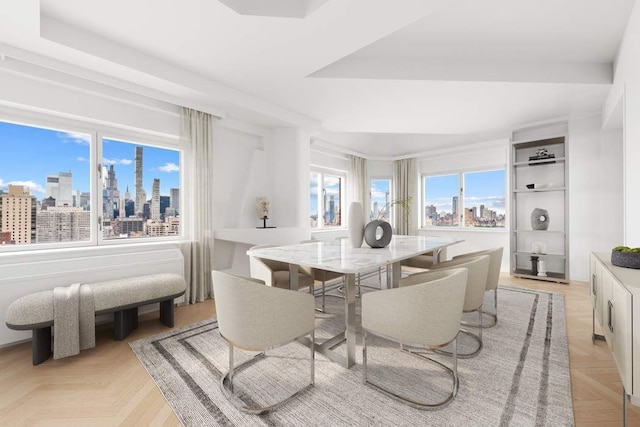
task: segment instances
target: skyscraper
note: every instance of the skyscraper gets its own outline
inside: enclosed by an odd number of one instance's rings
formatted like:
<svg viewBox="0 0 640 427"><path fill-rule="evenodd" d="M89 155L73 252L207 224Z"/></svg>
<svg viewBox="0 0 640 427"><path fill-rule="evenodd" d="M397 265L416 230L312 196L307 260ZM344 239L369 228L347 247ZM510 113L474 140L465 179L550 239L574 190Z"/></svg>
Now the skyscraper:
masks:
<svg viewBox="0 0 640 427"><path fill-rule="evenodd" d="M179 188L171 188L170 191L170 207L174 209L175 211L179 212L180 208L180 203L179 205L180 199L180 195Z"/></svg>
<svg viewBox="0 0 640 427"><path fill-rule="evenodd" d="M56 200L56 206L66 206L73 207L72 186L72 172L60 172L58 175L58 197Z"/></svg>
<svg viewBox="0 0 640 427"><path fill-rule="evenodd" d="M143 210L144 205L146 201L146 194L143 188L143 147L137 146L135 149L135 210L136 214L141 213Z"/></svg>
<svg viewBox="0 0 640 427"><path fill-rule="evenodd" d="M113 164L112 166L111 164L108 173L107 181L106 185L107 189L107 194L108 198L112 201L116 201L120 196L118 188L118 184Z"/></svg>
<svg viewBox="0 0 640 427"><path fill-rule="evenodd" d="M59 179L57 175L47 175L46 180L46 197L55 199L56 200L59 198L58 193L59 195Z"/></svg>
<svg viewBox="0 0 640 427"><path fill-rule="evenodd" d="M90 239L91 221L90 212L78 207L64 206L50 207L45 210L41 210L37 212L36 243L43 243L68 242L77 241L86 241Z"/></svg>
<svg viewBox="0 0 640 427"><path fill-rule="evenodd" d="M3 193L0 197L1 212L0 217L0 231L11 234L10 240L18 244L27 244L32 243L31 235L32 219L32 211L33 200L30 194L28 187L22 186L8 185L8 193Z"/></svg>
<svg viewBox="0 0 640 427"><path fill-rule="evenodd" d="M51 197L56 200L56 206L73 206L72 177L72 172L61 172L57 175L47 175L46 182L46 196Z"/></svg>
<svg viewBox="0 0 640 427"><path fill-rule="evenodd" d="M151 212L150 212L152 220L160 220L160 181L158 178L154 178L153 183L152 190L151 207L150 205Z"/></svg>

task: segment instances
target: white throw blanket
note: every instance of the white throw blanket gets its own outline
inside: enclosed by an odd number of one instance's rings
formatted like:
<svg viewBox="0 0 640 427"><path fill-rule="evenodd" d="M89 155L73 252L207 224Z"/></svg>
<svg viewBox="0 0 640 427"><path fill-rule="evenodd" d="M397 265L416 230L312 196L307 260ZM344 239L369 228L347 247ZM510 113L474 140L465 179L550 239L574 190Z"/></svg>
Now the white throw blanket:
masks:
<svg viewBox="0 0 640 427"><path fill-rule="evenodd" d="M92 291L89 285L82 285L78 283L67 287L54 287L54 360L78 354L80 350L95 347L95 305Z"/></svg>

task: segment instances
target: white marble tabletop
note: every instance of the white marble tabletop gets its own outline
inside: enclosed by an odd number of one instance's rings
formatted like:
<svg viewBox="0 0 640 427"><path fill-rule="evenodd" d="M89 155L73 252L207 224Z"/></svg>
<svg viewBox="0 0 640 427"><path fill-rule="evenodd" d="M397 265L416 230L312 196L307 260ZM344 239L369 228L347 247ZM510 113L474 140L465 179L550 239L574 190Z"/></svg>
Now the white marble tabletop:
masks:
<svg viewBox="0 0 640 427"><path fill-rule="evenodd" d="M351 242L347 239L336 241L322 241L257 249L247 251L247 255L267 259L349 274L366 272L421 254L446 247L462 241L462 239L421 236L409 236L395 235L387 247L374 249L365 244L359 248L351 248Z"/></svg>

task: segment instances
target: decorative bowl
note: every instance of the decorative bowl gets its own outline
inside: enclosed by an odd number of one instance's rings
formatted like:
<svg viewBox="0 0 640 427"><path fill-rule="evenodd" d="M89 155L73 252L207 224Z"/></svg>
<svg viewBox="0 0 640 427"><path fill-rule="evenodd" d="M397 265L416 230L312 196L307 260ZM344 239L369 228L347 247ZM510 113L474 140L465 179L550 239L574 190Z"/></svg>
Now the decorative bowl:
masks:
<svg viewBox="0 0 640 427"><path fill-rule="evenodd" d="M611 263L616 266L623 267L627 268L640 269L640 253L634 252L623 252L615 250L612 250L611 259Z"/></svg>

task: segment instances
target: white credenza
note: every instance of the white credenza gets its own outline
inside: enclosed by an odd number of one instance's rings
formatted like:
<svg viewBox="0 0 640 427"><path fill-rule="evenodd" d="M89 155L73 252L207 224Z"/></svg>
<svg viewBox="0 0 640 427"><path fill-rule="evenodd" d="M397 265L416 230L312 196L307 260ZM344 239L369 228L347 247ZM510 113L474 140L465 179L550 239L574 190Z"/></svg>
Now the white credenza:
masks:
<svg viewBox="0 0 640 427"><path fill-rule="evenodd" d="M626 407L627 395L633 405L640 405L640 302L634 304L634 299L640 300L640 270L618 267L611 264L611 253L602 253L592 252L590 258L590 270L591 274L590 295L593 308L594 323L593 340L604 338L611 351L624 387L625 417L626 421ZM601 325L604 335L595 334L595 324L596 320Z"/></svg>

